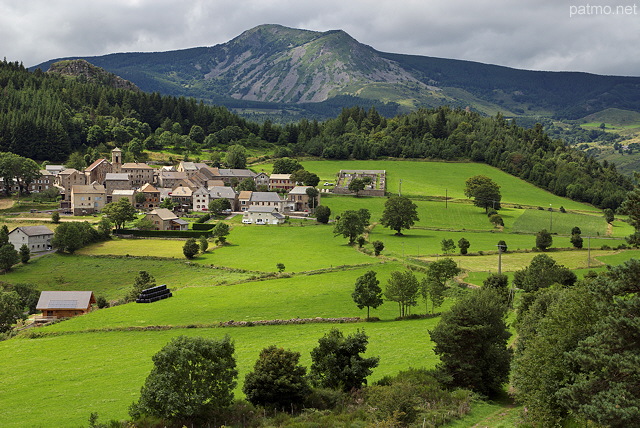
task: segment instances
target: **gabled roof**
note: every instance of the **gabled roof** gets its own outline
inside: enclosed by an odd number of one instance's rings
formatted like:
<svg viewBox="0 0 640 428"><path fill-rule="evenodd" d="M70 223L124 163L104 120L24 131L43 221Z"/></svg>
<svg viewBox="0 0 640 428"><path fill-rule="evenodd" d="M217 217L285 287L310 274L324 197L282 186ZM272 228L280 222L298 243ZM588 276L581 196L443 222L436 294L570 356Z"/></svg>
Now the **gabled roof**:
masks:
<svg viewBox="0 0 640 428"><path fill-rule="evenodd" d="M306 195L306 191L307 189L313 187L311 186L296 186L287 193L291 194L295 194Z"/></svg>
<svg viewBox="0 0 640 428"><path fill-rule="evenodd" d="M152 169L152 167L145 163L124 163L121 168L124 169Z"/></svg>
<svg viewBox="0 0 640 428"><path fill-rule="evenodd" d="M198 169L194 162L189 162L181 161L178 167L178 169L180 169L183 171L197 171Z"/></svg>
<svg viewBox="0 0 640 428"><path fill-rule="evenodd" d="M240 176L245 177L250 176L248 177L253 177L256 175L253 171L246 169L218 169L219 174L222 176L232 177L236 177Z"/></svg>
<svg viewBox="0 0 640 428"><path fill-rule="evenodd" d="M184 172L174 171L167 171L161 170L159 173L159 177L166 179L186 179L188 175Z"/></svg>
<svg viewBox="0 0 640 428"><path fill-rule="evenodd" d="M91 171L96 168L101 164L105 163L105 161L108 165L109 163L106 159L103 158L99 159L98 159L85 169L85 171Z"/></svg>
<svg viewBox="0 0 640 428"><path fill-rule="evenodd" d="M237 195L235 191L231 187L221 186L212 186L208 188L209 194L211 198L220 198L235 199Z"/></svg>
<svg viewBox="0 0 640 428"><path fill-rule="evenodd" d="M65 169L59 172L58 175L70 175L75 173L79 173L81 172L73 168L67 168L69 169Z"/></svg>
<svg viewBox="0 0 640 428"><path fill-rule="evenodd" d="M279 195L275 192L252 192L252 194L250 200L252 202L282 202L282 200Z"/></svg>
<svg viewBox="0 0 640 428"><path fill-rule="evenodd" d="M178 218L173 212L165 208L157 208L148 213L148 215L156 215L162 219L163 220L174 220Z"/></svg>
<svg viewBox="0 0 640 428"><path fill-rule="evenodd" d="M250 200L253 192L251 191L240 191L238 199L245 199Z"/></svg>
<svg viewBox="0 0 640 428"><path fill-rule="evenodd" d="M48 309L87 309L91 304L96 302L92 291L42 291L39 300L35 309L41 310Z"/></svg>
<svg viewBox="0 0 640 428"><path fill-rule="evenodd" d="M105 177L105 181L129 181L129 173L106 173Z"/></svg>
<svg viewBox="0 0 640 428"><path fill-rule="evenodd" d="M272 213L277 212L277 208L272 206L252 206L245 212L250 213L254 212L259 213Z"/></svg>
<svg viewBox="0 0 640 428"><path fill-rule="evenodd" d="M65 169L64 165L46 165L45 168L46 170L55 174L56 174L64 170L66 170Z"/></svg>
<svg viewBox="0 0 640 428"><path fill-rule="evenodd" d="M291 176L291 174L272 174L268 177L271 179L289 180Z"/></svg>
<svg viewBox="0 0 640 428"><path fill-rule="evenodd" d="M171 196L183 197L188 197L192 196L193 192L190 187L183 186L179 186L174 189Z"/></svg>
<svg viewBox="0 0 640 428"><path fill-rule="evenodd" d="M113 196L131 196L135 195L135 190L131 189L114 189L112 193Z"/></svg>
<svg viewBox="0 0 640 428"><path fill-rule="evenodd" d="M74 194L87 193L105 193L105 187L102 185L98 184L94 182L95 183L93 183L89 185L73 185L72 187L72 191Z"/></svg>
<svg viewBox="0 0 640 428"><path fill-rule="evenodd" d="M201 187L194 191L193 192L193 196L199 195L203 195L207 194L208 196L209 192L208 189L204 188L205 187Z"/></svg>
<svg viewBox="0 0 640 428"><path fill-rule="evenodd" d="M146 183L140 188L140 192L151 193L159 193L159 190L155 188L152 184L148 183Z"/></svg>
<svg viewBox="0 0 640 428"><path fill-rule="evenodd" d="M55 233L45 226L20 226L22 227L17 227L10 231L9 234L10 236L14 231L19 230L28 236L33 236L52 235Z"/></svg>
<svg viewBox="0 0 640 428"><path fill-rule="evenodd" d="M278 219L282 219L286 217L285 216L277 211L276 207L262 206L252 206L246 211L245 212L245 216L246 214L255 213L261 213L270 214L274 217Z"/></svg>

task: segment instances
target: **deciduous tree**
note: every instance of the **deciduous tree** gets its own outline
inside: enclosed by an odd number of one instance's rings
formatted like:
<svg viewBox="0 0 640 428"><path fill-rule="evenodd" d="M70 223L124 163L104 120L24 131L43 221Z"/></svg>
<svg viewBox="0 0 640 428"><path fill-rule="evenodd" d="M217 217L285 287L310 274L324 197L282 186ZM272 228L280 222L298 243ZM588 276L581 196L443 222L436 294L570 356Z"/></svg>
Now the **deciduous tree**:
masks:
<svg viewBox="0 0 640 428"><path fill-rule="evenodd" d="M410 229L419 219L417 212L417 205L407 198L400 196L391 196L385 201L384 210L380 221L382 225L396 231L396 235L402 235L402 229Z"/></svg>
<svg viewBox="0 0 640 428"><path fill-rule="evenodd" d="M246 374L243 390L248 401L255 405L270 407L278 409L294 407L298 408L304 401L311 391L306 378L306 368L299 364L300 353L280 348L273 345L262 350L252 372Z"/></svg>
<svg viewBox="0 0 640 428"><path fill-rule="evenodd" d="M117 201L109 203L105 205L102 211L111 221L115 225L116 229L120 229L124 228L125 223L136 219L136 210L126 197Z"/></svg>
<svg viewBox="0 0 640 428"><path fill-rule="evenodd" d="M474 205L485 208L486 213L490 207L498 211L500 208L501 195L500 192L500 186L496 184L493 180L488 177L482 175L478 175L468 178L465 183L466 185L464 192L467 197L474 199Z"/></svg>
<svg viewBox="0 0 640 428"><path fill-rule="evenodd" d="M508 380L510 365L511 353L507 346L507 341L510 336L505 320L506 306L498 294L493 290L479 289L458 300L449 311L444 313L438 325L428 333L435 344L434 351L440 358L439 368L449 379L450 386L468 388L485 395L494 396L502 389L502 385Z"/></svg>
<svg viewBox="0 0 640 428"><path fill-rule="evenodd" d="M9 331L18 320L25 318L24 313L24 306L23 306L19 295L14 291L0 291L0 334Z"/></svg>
<svg viewBox="0 0 640 428"><path fill-rule="evenodd" d="M316 220L320 223L327 224L330 218L331 212L330 208L328 206L320 205L316 208L315 212Z"/></svg>
<svg viewBox="0 0 640 428"><path fill-rule="evenodd" d="M384 294L387 299L398 303L399 309L399 316L404 317L410 314L410 306L416 306L419 289L418 281L412 271L407 270L405 271L396 271L392 272L387 284L386 289Z"/></svg>
<svg viewBox="0 0 640 428"><path fill-rule="evenodd" d="M189 421L202 423L212 416L231 405L237 376L236 363L234 355L234 345L228 336L220 340L197 337L180 336L173 339L153 356L153 368L142 387L139 401L130 408L130 415L135 419L145 414L177 422Z"/></svg>
<svg viewBox="0 0 640 428"><path fill-rule="evenodd" d="M358 236L364 233L365 229L368 224L368 219L366 214L370 211L363 209L358 211L350 210L344 211L336 220L333 232L335 236L341 235L344 237L349 239L349 245L352 245L357 237Z"/></svg>
<svg viewBox="0 0 640 428"><path fill-rule="evenodd" d="M376 277L376 271L369 271L356 279L355 288L352 294L353 299L359 309L367 308L367 321L370 317L370 308L376 308L383 304L382 291L381 287L379 285L379 281Z"/></svg>
<svg viewBox="0 0 640 428"><path fill-rule="evenodd" d="M326 335L319 339L317 347L312 350L311 354L312 364L310 368L310 378L313 384L320 387L349 391L353 389L359 389L362 385L367 383L366 379L372 372L373 368L377 367L379 361L378 357L363 358L361 354L366 352L368 338L364 331L357 330L354 334L345 337L340 330L333 328Z"/></svg>
<svg viewBox="0 0 640 428"><path fill-rule="evenodd" d="M553 244L553 239L551 234L545 229L543 229L536 234L536 247L542 251L544 251L548 248Z"/></svg>

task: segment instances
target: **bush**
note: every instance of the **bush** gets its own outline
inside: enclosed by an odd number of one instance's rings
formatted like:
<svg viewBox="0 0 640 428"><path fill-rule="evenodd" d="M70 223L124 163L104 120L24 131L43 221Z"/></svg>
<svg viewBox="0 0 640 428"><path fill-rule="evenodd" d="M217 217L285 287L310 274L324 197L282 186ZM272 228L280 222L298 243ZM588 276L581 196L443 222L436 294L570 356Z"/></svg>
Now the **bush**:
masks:
<svg viewBox="0 0 640 428"><path fill-rule="evenodd" d="M384 243L381 241L377 240L372 242L372 247L373 245L375 255L377 256L381 253L384 248Z"/></svg>
<svg viewBox="0 0 640 428"><path fill-rule="evenodd" d="M300 353L287 350L272 345L262 350L259 357L254 366L254 370L246 375L243 391L248 401L255 405L261 405L278 409L283 408L297 407L301 405L310 391L305 375L307 369L299 364Z"/></svg>
<svg viewBox="0 0 640 428"><path fill-rule="evenodd" d="M195 222L197 223L192 223L192 230L197 230L201 231L210 230L214 228L215 226L215 224L209 223L201 223Z"/></svg>
<svg viewBox="0 0 640 428"><path fill-rule="evenodd" d="M185 243L183 247L183 252L184 256L188 259L192 259L193 258L199 253L200 249L200 247L197 242L195 238L189 238Z"/></svg>

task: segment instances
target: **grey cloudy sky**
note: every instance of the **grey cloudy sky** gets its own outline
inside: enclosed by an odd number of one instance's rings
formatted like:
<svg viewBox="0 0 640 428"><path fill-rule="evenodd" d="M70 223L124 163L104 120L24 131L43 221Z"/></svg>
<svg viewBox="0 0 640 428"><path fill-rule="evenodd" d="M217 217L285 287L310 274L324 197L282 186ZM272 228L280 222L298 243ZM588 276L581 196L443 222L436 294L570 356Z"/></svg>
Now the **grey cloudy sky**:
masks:
<svg viewBox="0 0 640 428"><path fill-rule="evenodd" d="M91 56L117 52L162 51L224 43L256 25L273 24L318 31L342 29L359 41L381 51L470 60L527 69L584 71L595 73L640 76L640 5L627 0L594 0L602 3L591 3L586 0L384 0L181 0L0 0L0 56L32 66L51 59L69 56Z"/></svg>

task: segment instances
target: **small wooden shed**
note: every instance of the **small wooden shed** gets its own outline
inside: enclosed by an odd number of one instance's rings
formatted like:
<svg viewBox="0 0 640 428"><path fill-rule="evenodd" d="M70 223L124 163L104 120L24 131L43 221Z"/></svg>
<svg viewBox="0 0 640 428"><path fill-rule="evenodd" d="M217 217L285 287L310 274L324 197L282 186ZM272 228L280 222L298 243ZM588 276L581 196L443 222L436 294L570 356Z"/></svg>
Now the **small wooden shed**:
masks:
<svg viewBox="0 0 640 428"><path fill-rule="evenodd" d="M50 319L55 319L72 317L85 314L91 310L92 304L96 304L96 300L92 291L42 291L36 309L42 312L43 318Z"/></svg>

